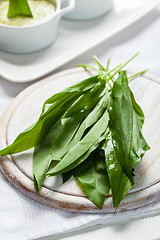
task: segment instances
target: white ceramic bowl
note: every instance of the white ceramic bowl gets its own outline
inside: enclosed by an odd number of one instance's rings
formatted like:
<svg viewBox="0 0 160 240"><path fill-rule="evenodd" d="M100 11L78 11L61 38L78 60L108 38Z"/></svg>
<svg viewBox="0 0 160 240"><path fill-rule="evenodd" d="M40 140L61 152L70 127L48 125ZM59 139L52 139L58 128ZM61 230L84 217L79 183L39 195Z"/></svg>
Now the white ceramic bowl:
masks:
<svg viewBox="0 0 160 240"><path fill-rule="evenodd" d="M66 15L65 14L65 18L71 19L74 20L87 20L99 17L105 14L109 11L110 11L113 5L113 0L75 0L75 6L74 10L70 13Z"/></svg>
<svg viewBox="0 0 160 240"><path fill-rule="evenodd" d="M51 2L55 5L56 9L55 13L52 18L42 23L36 25L28 26L9 26L11 25L0 24L0 50L3 50L8 52L17 53L28 53L37 51L41 49L45 48L50 45L54 42L57 36L58 32L58 24L61 17L65 14L73 10L75 2L74 0L68 0L68 4L65 8L61 9L61 0L51 0Z"/></svg>

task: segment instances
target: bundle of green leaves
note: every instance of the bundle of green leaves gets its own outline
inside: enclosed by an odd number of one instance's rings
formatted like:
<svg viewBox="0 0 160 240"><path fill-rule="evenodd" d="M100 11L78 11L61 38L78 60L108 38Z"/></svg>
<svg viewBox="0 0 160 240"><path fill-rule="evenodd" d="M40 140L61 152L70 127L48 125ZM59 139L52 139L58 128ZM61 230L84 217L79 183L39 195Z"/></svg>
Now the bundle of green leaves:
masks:
<svg viewBox="0 0 160 240"><path fill-rule="evenodd" d="M19 135L13 143L13 144L0 151L0 155L6 155L18 153L34 147L33 164L34 185L38 193L45 178L61 174L64 182L68 181L72 176L75 178L84 192L88 197L97 207L102 208L107 194L111 189L113 201L113 206L116 208L122 199L134 184L133 168L141 160L144 154L149 148L142 134L141 129L144 122L144 115L140 107L136 102L133 94L129 86L126 71L121 70L133 57L128 61L109 71L109 59L105 69L96 57L94 58L99 67L97 71L96 75L82 81L54 95L44 103L41 114L37 122ZM81 65L86 68L91 66ZM134 77L140 73L138 73L131 77Z"/></svg>

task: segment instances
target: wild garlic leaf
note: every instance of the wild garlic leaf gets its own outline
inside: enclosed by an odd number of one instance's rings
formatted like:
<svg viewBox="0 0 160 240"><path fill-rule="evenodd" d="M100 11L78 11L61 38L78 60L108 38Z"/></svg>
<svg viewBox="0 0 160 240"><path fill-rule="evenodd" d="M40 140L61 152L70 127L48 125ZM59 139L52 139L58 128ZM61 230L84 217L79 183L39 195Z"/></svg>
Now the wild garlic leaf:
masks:
<svg viewBox="0 0 160 240"><path fill-rule="evenodd" d="M122 71L113 86L112 94L113 100L111 105L111 109L109 113L110 117L110 129L112 136L112 138L116 153L118 160L124 172L132 182L134 182L133 177L132 170L136 163L140 161L146 150L150 149L149 148L141 132L139 124L140 122L139 118L132 105L133 101L136 111L140 109L135 104L132 94L128 85L128 81L127 76L125 71ZM132 100L131 97L132 96Z"/></svg>
<svg viewBox="0 0 160 240"><path fill-rule="evenodd" d="M75 144L79 142L86 131L87 129L97 122L99 118L100 118L108 106L110 99L109 94L107 90L108 89L105 89L105 93L104 95L97 104L91 112L84 120L80 126L77 132L72 140L68 145L66 149L66 152L70 150ZM62 174L63 183L67 182L71 177L73 174L73 170L71 170L71 171L63 173ZM95 146L97 146L100 144L98 143L99 144Z"/></svg>
<svg viewBox="0 0 160 240"><path fill-rule="evenodd" d="M50 131L44 139L42 143L38 146L34 148L33 161L33 168L34 184L37 191L39 193L41 186L42 183L45 177L45 175L48 170L51 163L53 159L51 154L50 153L51 151L54 138L57 136L62 129L63 126L62 125L60 120Z"/></svg>
<svg viewBox="0 0 160 240"><path fill-rule="evenodd" d="M130 158L130 151L132 142L133 126L133 112L132 103L130 97L130 91L128 85L128 80L125 72L124 71L119 74L119 78L115 80L112 91L112 101L111 108L109 113L110 117L110 129L112 134L112 138L113 140L118 153L120 153L119 162L124 171L129 178L133 180L132 174L131 172L131 168L133 165Z"/></svg>
<svg viewBox="0 0 160 240"><path fill-rule="evenodd" d="M98 146L100 142L100 140L102 141L104 138L101 140L101 136L105 133L108 126L108 124L109 118L107 110L102 116L82 139L82 140L77 143L63 158L56 166L47 173L48 176L52 176L54 175L61 174L70 170L74 168L87 158L90 155L86 155L86 152L90 150L97 142L98 140ZM93 148L89 154L94 150ZM103 136L106 137L106 136L107 135ZM82 158L82 159L79 158L83 157Z"/></svg>
<svg viewBox="0 0 160 240"><path fill-rule="evenodd" d="M65 101L69 98L75 93L79 96L84 93L90 90L98 83L100 79L98 75L91 77L81 81L67 88L60 92L55 94L51 97L45 101L44 106L43 104L42 112L41 116L45 115L48 111L48 110L52 111L55 107L55 104L59 104L64 101ZM104 80L103 81L104 83Z"/></svg>
<svg viewBox="0 0 160 240"><path fill-rule="evenodd" d="M101 79L101 76L97 75L90 77L75 84L71 86L65 90L64 89L64 93L66 90L66 92L81 91L87 91L93 88L95 85L96 84L101 80L104 81L104 79Z"/></svg>
<svg viewBox="0 0 160 240"><path fill-rule="evenodd" d="M27 129L19 135L18 136L12 144L6 148L0 151L0 155L7 155L16 153L24 151L39 145L43 140L50 130L56 123L66 111L80 95L80 92L73 92L68 98L61 102L57 100L54 104L53 102L54 107L49 107L47 111L41 115L36 123L29 128Z"/></svg>
<svg viewBox="0 0 160 240"><path fill-rule="evenodd" d="M134 184L134 178L132 172L134 167L142 158L144 154L149 148L149 147L144 138L141 131L141 127L143 119L143 114L141 110L136 103L130 90L128 85L128 81L126 73L124 71L120 73L119 78L114 82L112 94L113 98L110 110L109 112L110 120L109 126L110 136L108 143L107 142L105 151L106 159L106 166L108 174L113 197L113 203L115 208L120 202L125 195Z"/></svg>
<svg viewBox="0 0 160 240"><path fill-rule="evenodd" d="M108 137L107 143L105 149L105 155L106 167L108 175L110 187L112 192L112 196L113 204L114 208L118 206L121 201L126 194L131 188L133 186L133 182L131 181L130 180L124 172L117 158L116 149L112 142L112 139L110 134L106 137Z"/></svg>
<svg viewBox="0 0 160 240"><path fill-rule="evenodd" d="M52 160L61 160L65 152L66 147L70 142L75 134L82 121L87 115L95 106L99 100L102 98L105 86L105 81L101 81L96 83L93 89L82 94L68 109L64 114L58 123L54 127L54 124L47 136L45 137L43 142L38 146L35 149L33 157L33 170L35 185L38 191L39 191L41 185ZM48 112L50 108L46 108L46 102L43 113L43 117L47 109ZM53 105L53 96L52 100L47 100L47 105L52 102Z"/></svg>
<svg viewBox="0 0 160 240"><path fill-rule="evenodd" d="M109 192L110 188L108 179L107 170L106 172L105 156L104 151L98 148L97 149L93 151L90 155L83 163L79 165L73 170L73 174L76 179L78 179L80 186L84 192L88 197L98 208L102 209L104 203L105 197Z"/></svg>
<svg viewBox="0 0 160 240"><path fill-rule="evenodd" d="M82 122L94 108L98 101L102 98L105 86L105 82L100 83L102 84L96 84L93 88L93 89L80 96L80 98L76 101L73 104L66 112L66 113L61 121L63 126L62 130L53 141L52 150L52 155L54 160L61 160L64 155L66 154L68 147L68 145L72 142L73 136L74 138L77 134L78 128L79 128Z"/></svg>
<svg viewBox="0 0 160 240"><path fill-rule="evenodd" d="M64 169L63 169L61 173L65 173L73 169L86 160L90 155L93 151L99 147L101 147L102 144L106 138L108 134L108 129L106 129L106 130L97 140L91 148L89 148L87 152L86 152L79 158L71 164L69 165ZM52 167L51 169L53 169Z"/></svg>
<svg viewBox="0 0 160 240"><path fill-rule="evenodd" d="M101 148L101 147L103 144L108 134L108 129L106 129L106 130L96 142L93 146L78 159L70 165L64 169L63 170L61 174L62 174L62 178L63 180L63 177L65 182L69 180L72 175L74 169L82 163L87 160L91 153L98 148L102 149ZM52 165L49 170L52 170L55 166L55 164L52 168ZM49 177L50 177L50 175L46 175ZM59 174L54 174L57 175Z"/></svg>
<svg viewBox="0 0 160 240"><path fill-rule="evenodd" d="M73 146L79 142L83 136L85 136L90 127L96 123L100 118L103 114L107 107L108 107L110 99L108 91L105 89L104 95L97 104L94 108L88 115L84 120L77 131L77 132L72 140L68 145L66 148L65 153L72 149L73 147Z"/></svg>
<svg viewBox="0 0 160 240"><path fill-rule="evenodd" d="M105 82L101 84L96 84L94 88L86 93L81 95L70 107L66 112L60 121L54 126L52 128L46 137L45 137L43 142L37 147L35 149L33 157L33 170L35 185L38 191L39 191L41 185L52 160L61 160L65 152L66 147L70 142L75 134L82 121L87 115L95 106L101 97L101 95L105 87Z"/></svg>
<svg viewBox="0 0 160 240"><path fill-rule="evenodd" d="M42 108L42 112L37 122L30 127L28 128L20 134L18 136L12 144L6 148L0 151L0 156L7 155L22 152L29 149L39 145L43 140L43 139L48 133L53 126L61 117L66 111L79 97L82 93L90 90L95 84L99 82L99 78L98 76L94 76L94 77L89 78L82 81L54 95L45 102Z"/></svg>
<svg viewBox="0 0 160 240"><path fill-rule="evenodd" d="M15 16L20 16L33 17L32 13L27 0L9 0L9 4L8 15L7 14L8 18L17 17Z"/></svg>
<svg viewBox="0 0 160 240"><path fill-rule="evenodd" d="M110 99L109 94L107 90L108 89L105 89L105 93L103 97L100 100L94 108L84 120L80 126L77 132L72 140L69 144L66 149L66 151L69 151L74 145L80 141L86 130L98 121L98 120L102 115L108 106ZM71 177L73 174L73 170L71 170L71 171L63 173L62 174L63 183L67 182Z"/></svg>

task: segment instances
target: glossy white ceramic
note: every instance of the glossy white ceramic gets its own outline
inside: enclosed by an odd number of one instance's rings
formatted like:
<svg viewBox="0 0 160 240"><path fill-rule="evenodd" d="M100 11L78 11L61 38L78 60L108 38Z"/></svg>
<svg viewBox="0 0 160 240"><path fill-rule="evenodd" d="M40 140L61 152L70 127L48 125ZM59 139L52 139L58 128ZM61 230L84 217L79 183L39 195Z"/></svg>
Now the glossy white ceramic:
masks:
<svg viewBox="0 0 160 240"><path fill-rule="evenodd" d="M54 42L57 36L58 32L58 24L61 17L65 14L71 11L74 7L74 0L68 0L68 4L65 8L61 9L61 0L51 0L56 7L56 9L55 13L52 18L42 23L36 25L30 26L12 26L1 24L0 25L0 49L7 52L18 53L29 53L37 51L41 49L45 48L50 45Z"/></svg>
<svg viewBox="0 0 160 240"><path fill-rule="evenodd" d="M87 20L91 19L96 18L105 14L112 8L113 4L113 0L79 0L75 0L75 7L73 11L65 16L65 18L71 19L74 20Z"/></svg>

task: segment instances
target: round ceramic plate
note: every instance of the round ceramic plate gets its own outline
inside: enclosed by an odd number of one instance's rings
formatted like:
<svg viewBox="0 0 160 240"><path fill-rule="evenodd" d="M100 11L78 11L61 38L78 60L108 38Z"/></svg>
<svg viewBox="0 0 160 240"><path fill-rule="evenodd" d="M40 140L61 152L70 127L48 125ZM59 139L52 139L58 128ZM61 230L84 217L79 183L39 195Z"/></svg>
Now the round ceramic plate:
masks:
<svg viewBox="0 0 160 240"><path fill-rule="evenodd" d="M142 77L137 77L130 82L130 86L135 95L136 99L142 108L146 116L143 131L145 137L151 148L145 155L141 162L135 166L135 185L123 200L116 210L112 207L112 199L111 194L106 197L105 203L103 209L99 210L84 194L74 179L72 178L64 184L62 182L61 176L52 177L45 180L42 187L39 195L38 196L34 188L32 173L32 159L33 149L19 154L1 158L1 170L9 181L20 191L28 197L38 202L54 208L62 209L74 212L96 212L103 213L127 211L133 209L137 209L146 206L159 200L160 196L160 185L159 181L160 177L160 124L160 111L159 107L160 97L160 80L154 77L146 75ZM40 115L42 106L45 100L54 94L73 84L90 76L90 73L80 68L76 69L71 69L54 75L29 87L16 97L4 114L0 123L0 149L1 149L12 143L18 134L36 121Z"/></svg>

